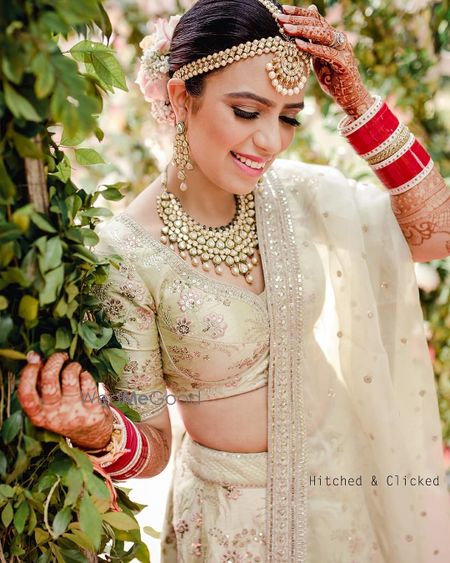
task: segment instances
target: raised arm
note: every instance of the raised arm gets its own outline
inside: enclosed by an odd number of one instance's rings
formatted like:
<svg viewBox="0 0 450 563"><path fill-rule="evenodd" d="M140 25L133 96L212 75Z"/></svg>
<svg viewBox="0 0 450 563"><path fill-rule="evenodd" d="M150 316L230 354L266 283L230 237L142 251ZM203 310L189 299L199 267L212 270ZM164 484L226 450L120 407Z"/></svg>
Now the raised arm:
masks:
<svg viewBox="0 0 450 563"><path fill-rule="evenodd" d="M390 192L392 209L408 244L414 261L423 262L450 256L450 191L426 150L380 99L371 95L364 86L352 48L345 33L335 30L313 5L306 9L284 5L285 14L279 17L287 33L295 37L299 49L312 55L314 70L321 87L347 114L339 126L342 135L346 137L356 152L368 162L375 173Z"/></svg>

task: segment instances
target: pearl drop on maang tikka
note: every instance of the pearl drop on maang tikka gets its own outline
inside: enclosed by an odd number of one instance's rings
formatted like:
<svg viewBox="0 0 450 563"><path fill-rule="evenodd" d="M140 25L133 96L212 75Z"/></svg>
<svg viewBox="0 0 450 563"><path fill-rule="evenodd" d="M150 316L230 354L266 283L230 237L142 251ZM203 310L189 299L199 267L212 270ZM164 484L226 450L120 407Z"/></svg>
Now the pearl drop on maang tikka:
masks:
<svg viewBox="0 0 450 563"><path fill-rule="evenodd" d="M219 275L223 275L223 265L228 266L234 276L243 275L248 284L252 284L254 280L251 270L259 263L256 251L258 244L255 215L255 206L253 193L236 196L236 213L229 225L218 227L208 227L197 222L184 211L178 198L173 194L167 191L167 171L164 171L162 181L163 191L161 195L157 196L157 211L165 225L161 230L162 234L160 240L163 244L169 244L173 251L176 242L181 257L185 259L190 255L192 265L196 267L201 263L204 271L211 271L211 261L215 271Z"/></svg>

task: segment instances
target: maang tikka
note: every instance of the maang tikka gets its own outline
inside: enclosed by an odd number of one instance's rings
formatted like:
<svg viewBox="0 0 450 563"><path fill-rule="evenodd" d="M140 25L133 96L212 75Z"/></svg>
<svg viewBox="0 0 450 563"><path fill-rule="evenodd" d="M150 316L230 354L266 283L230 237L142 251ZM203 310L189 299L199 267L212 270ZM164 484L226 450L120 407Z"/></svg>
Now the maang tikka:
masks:
<svg viewBox="0 0 450 563"><path fill-rule="evenodd" d="M176 132L173 150L173 154L172 165L177 166L178 170L177 176L180 181L181 179L180 190L184 192L188 189L186 181L186 170L192 171L194 169L190 154L189 146L186 134L186 125L184 121L179 121L176 126Z"/></svg>

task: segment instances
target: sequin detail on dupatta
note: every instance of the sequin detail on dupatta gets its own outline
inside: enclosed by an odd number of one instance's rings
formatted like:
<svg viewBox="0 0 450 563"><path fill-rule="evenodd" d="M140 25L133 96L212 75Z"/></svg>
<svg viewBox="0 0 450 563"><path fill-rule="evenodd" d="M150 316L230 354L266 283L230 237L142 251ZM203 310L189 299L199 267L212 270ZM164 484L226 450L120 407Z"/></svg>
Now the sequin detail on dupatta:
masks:
<svg viewBox="0 0 450 563"><path fill-rule="evenodd" d="M304 562L306 555L307 457L303 397L303 276L296 251L294 231L285 190L274 171L270 170L266 175L264 184L256 190L255 202L261 258L264 271L271 331L270 342L270 361L268 381L268 405L269 411L267 493L266 515L267 563ZM290 338L294 333L298 338Z"/></svg>

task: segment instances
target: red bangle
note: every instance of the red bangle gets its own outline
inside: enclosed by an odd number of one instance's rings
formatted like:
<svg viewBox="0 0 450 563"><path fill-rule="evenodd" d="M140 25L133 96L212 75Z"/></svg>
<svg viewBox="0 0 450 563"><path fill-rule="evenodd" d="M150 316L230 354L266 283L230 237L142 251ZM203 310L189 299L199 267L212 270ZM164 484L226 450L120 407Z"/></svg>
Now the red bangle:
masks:
<svg viewBox="0 0 450 563"><path fill-rule="evenodd" d="M356 152L368 161L377 176L390 191L391 195L398 195L414 187L426 177L432 170L434 163L426 150L413 135L406 126L402 125L386 104L379 96L375 96L373 105L361 116L352 122L348 116L339 123L338 128L342 136L346 137Z"/></svg>
<svg viewBox="0 0 450 563"><path fill-rule="evenodd" d="M389 139L397 129L400 123L397 117L391 111L385 102L384 102L379 110L372 117L370 113L359 124L357 120L341 130L341 134L346 138L359 155L363 155L371 152Z"/></svg>
<svg viewBox="0 0 450 563"><path fill-rule="evenodd" d="M147 463L149 452L149 443L146 436L119 410L111 406L120 417L125 425L126 441L125 446L126 452L116 461L104 468L110 475L113 480L125 480L136 476L140 473Z"/></svg>
<svg viewBox="0 0 450 563"><path fill-rule="evenodd" d="M406 146L395 154L389 159L376 165L372 166L372 168L381 181L391 190L399 190L404 188L411 187L410 183L415 180L428 169L429 165L433 163L431 157L425 149L411 133L411 140ZM418 181L413 184L416 185Z"/></svg>

